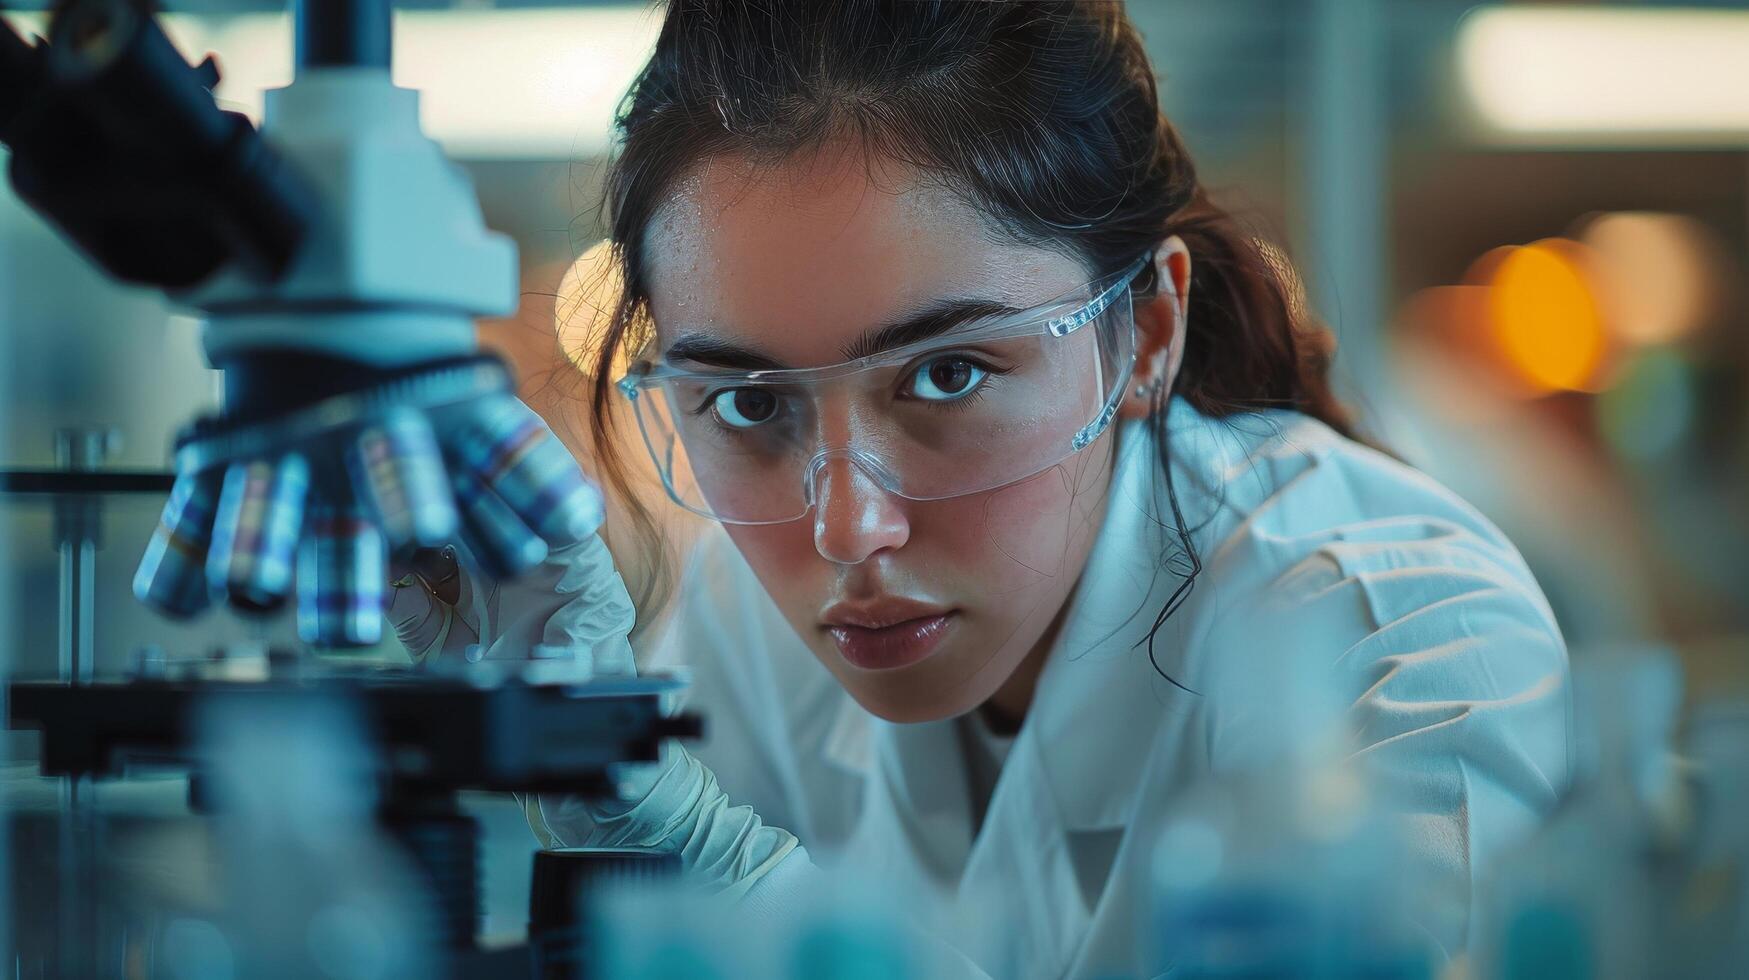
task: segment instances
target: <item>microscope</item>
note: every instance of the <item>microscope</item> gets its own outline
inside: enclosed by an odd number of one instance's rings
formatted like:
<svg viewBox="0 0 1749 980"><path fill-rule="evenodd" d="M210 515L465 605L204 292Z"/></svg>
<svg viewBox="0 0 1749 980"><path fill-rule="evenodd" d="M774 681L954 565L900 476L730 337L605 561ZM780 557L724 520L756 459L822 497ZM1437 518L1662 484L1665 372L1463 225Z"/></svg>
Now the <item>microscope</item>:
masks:
<svg viewBox="0 0 1749 980"><path fill-rule="evenodd" d="M461 790L613 794L617 766L656 760L662 739L698 735L698 719L664 710L681 684L673 678L605 675L569 651L529 650L529 660L436 665L420 672L351 666L311 654L379 642L392 561L449 545L490 576L512 577L598 529L602 502L567 451L516 397L508 368L476 347L473 319L511 311L518 296L514 245L485 228L469 181L418 128L418 93L392 85L389 0L297 0L295 82L268 94L262 128L214 104L217 64L189 65L162 31L147 0L63 0L34 44L0 24L0 132L15 193L115 280L155 288L202 315L204 352L223 377L222 410L191 422L177 439L168 501L133 582L136 598L172 618L193 618L218 602L255 617L294 612L303 650L273 651L250 677L211 661L144 660L126 681L97 680L75 643L65 683L11 683L10 726L39 730L42 774L67 778L57 943L45 976L157 975L149 960L171 946L224 951L237 976L321 976L322 957L375 955L382 976L568 976L575 879L669 867L660 855L574 854L565 871L538 867L532 920L548 928L523 948L480 948L479 828L456 805ZM165 768L189 773L189 806L229 828L219 833L232 911L162 936L107 943L101 875L93 868L92 781ZM162 490L151 476L10 474L10 490L65 495Z"/></svg>

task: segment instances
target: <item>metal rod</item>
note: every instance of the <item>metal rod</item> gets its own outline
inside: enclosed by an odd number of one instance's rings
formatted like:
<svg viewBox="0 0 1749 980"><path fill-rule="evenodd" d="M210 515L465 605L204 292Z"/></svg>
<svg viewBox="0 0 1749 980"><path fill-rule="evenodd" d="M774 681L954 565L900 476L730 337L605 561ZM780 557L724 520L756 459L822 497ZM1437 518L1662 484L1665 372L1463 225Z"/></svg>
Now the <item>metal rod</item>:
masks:
<svg viewBox="0 0 1749 980"><path fill-rule="evenodd" d="M61 678L75 685L90 684L94 671L95 541L88 536L70 536L59 544L60 569L59 580L59 670Z"/></svg>
<svg viewBox="0 0 1749 980"><path fill-rule="evenodd" d="M73 619L76 635L73 647L74 658L70 678L75 685L89 685L92 681L95 667L94 632L96 543L91 537L87 536L74 543L73 552L74 571L73 576L77 598Z"/></svg>
<svg viewBox="0 0 1749 980"><path fill-rule="evenodd" d="M77 630L78 613L77 572L74 546L71 540L63 540L57 544L59 559L58 590L58 630L57 634L58 676L61 680L72 683L75 676L76 649L78 645Z"/></svg>
<svg viewBox="0 0 1749 980"><path fill-rule="evenodd" d="M174 486L174 474L169 472L140 471L0 470L0 494L47 495L70 494L103 495L167 495Z"/></svg>
<svg viewBox="0 0 1749 980"><path fill-rule="evenodd" d="M60 861L58 962L56 975L72 977L96 976L97 916L97 900L93 868L97 835L95 787L90 775L63 778L61 789L62 814L58 839Z"/></svg>
<svg viewBox="0 0 1749 980"><path fill-rule="evenodd" d="M61 678L74 685L88 684L94 675L95 552L102 518L101 503L94 498L75 496L57 500L56 543L60 557L59 594L59 664ZM62 471L88 473L98 468L120 440L115 430L104 428L70 428L56 432L56 460Z"/></svg>
<svg viewBox="0 0 1749 980"><path fill-rule="evenodd" d="M59 893L59 973L65 976L95 976L97 967L98 918L94 868L98 832L94 783L89 775L64 778L61 788L62 815L57 842L62 871ZM61 679L72 686L89 685L94 675L95 556L101 519L101 504L93 497L74 496L57 499L56 543L59 554L59 666ZM118 442L115 430L79 428L57 431L56 448L57 462L64 471L90 471L97 468Z"/></svg>

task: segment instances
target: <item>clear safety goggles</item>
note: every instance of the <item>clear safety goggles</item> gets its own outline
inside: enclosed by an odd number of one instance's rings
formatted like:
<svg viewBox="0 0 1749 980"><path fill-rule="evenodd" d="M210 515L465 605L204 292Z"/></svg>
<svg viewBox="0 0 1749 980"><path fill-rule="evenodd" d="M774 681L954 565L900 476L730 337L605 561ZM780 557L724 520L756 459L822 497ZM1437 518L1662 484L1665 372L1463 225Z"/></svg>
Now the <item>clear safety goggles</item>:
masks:
<svg viewBox="0 0 1749 980"><path fill-rule="evenodd" d="M805 516L814 505L820 475L836 463L852 465L887 493L925 502L1001 488L1041 473L1092 443L1111 424L1135 366L1135 333L1131 288L1149 260L1144 256L1123 271L1029 310L976 321L891 351L819 368L730 371L637 361L617 386L632 403L646 444L671 498L685 509L728 524L782 524Z"/></svg>

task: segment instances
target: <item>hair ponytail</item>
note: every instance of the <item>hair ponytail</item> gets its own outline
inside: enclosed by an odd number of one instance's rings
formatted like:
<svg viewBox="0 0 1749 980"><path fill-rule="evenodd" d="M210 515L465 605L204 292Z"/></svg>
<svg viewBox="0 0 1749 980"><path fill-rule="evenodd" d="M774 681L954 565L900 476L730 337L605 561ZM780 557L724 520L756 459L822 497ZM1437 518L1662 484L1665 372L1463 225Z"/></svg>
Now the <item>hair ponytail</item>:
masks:
<svg viewBox="0 0 1749 980"><path fill-rule="evenodd" d="M1310 316L1291 269L1268 245L1246 232L1232 215L1211 201L1200 187L1186 206L1168 222L1168 233L1182 238L1193 260L1184 360L1173 390L1204 414L1219 417L1265 408L1288 408L1313 416L1349 438L1357 436L1350 415L1337 399L1327 379L1335 347L1330 330Z"/></svg>

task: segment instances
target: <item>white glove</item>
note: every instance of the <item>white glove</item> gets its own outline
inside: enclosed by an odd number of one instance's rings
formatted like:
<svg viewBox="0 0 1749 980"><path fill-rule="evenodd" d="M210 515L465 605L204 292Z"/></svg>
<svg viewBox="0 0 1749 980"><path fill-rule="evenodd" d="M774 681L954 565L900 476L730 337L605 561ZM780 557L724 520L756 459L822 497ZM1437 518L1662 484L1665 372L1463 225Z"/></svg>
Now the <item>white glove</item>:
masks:
<svg viewBox="0 0 1749 980"><path fill-rule="evenodd" d="M793 853L805 864L805 853L792 833L766 825L750 806L732 806L711 772L678 745L665 743L660 762L649 765L625 799L597 799L578 796L531 796L523 802L530 825L544 846L635 847L679 854L687 877L703 887L735 897L743 895Z"/></svg>
<svg viewBox="0 0 1749 980"><path fill-rule="evenodd" d="M455 549L421 552L395 581L387 617L415 663L464 657L475 646L474 659L527 660L535 646L569 649L575 656L588 657L605 672L630 669L631 650L626 638L636 621L636 610L613 563L612 555L597 533L575 543L552 549L544 561L512 581L500 583L487 577L474 566L462 564Z"/></svg>
<svg viewBox="0 0 1749 980"><path fill-rule="evenodd" d="M635 623L635 609L607 548L597 534L580 542L552 550L544 562L511 582L492 582L474 567L460 563L455 553L424 552L397 580L388 616L415 663L468 656L480 659L527 659L535 645L565 649L591 658L597 673L636 674L627 636ZM805 863L805 853L789 832L768 826L748 806L731 806L712 773L675 743L667 742L657 763L629 767L620 799L596 799L570 795L531 797L522 800L531 827L544 846L626 846L678 853L688 875L710 889L741 896L793 852Z"/></svg>

